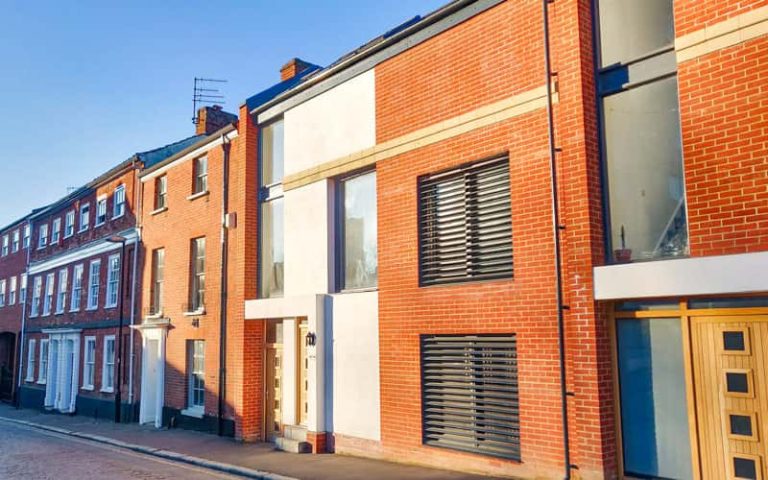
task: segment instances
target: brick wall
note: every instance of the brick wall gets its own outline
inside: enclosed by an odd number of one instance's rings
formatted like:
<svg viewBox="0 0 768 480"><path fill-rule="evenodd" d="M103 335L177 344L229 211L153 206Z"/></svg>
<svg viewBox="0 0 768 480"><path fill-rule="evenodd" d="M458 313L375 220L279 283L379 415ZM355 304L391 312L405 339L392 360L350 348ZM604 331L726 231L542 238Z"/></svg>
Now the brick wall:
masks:
<svg viewBox="0 0 768 480"><path fill-rule="evenodd" d="M737 15L768 5L768 0L708 0L704 1L698 0L677 0L674 2L675 8L675 32L677 37L694 32L714 23L720 22Z"/></svg>

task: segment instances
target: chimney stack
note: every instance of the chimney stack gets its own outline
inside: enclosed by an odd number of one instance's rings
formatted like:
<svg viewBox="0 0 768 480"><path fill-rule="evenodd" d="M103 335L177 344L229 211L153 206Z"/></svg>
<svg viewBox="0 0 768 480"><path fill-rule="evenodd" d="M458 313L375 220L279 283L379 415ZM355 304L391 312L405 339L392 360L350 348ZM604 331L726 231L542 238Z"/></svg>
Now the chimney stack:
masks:
<svg viewBox="0 0 768 480"><path fill-rule="evenodd" d="M218 105L199 108L198 113L198 122L196 126L196 135L209 135L229 124L239 119L236 115L226 112Z"/></svg>
<svg viewBox="0 0 768 480"><path fill-rule="evenodd" d="M298 58L293 58L282 67L280 71L281 75L281 80L284 81L289 80L293 78L297 75L310 68L315 66L311 64Z"/></svg>

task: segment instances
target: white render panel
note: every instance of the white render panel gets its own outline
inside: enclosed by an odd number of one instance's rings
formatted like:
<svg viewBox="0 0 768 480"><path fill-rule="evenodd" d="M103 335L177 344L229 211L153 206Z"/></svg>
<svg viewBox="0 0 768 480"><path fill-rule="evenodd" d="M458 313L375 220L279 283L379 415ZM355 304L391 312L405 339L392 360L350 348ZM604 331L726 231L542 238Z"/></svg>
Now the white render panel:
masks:
<svg viewBox="0 0 768 480"><path fill-rule="evenodd" d="M372 69L284 113L285 131L285 175L291 175L358 151L373 147L376 143L375 70Z"/></svg>
<svg viewBox="0 0 768 480"><path fill-rule="evenodd" d="M378 305L378 292L334 294L332 324L333 338L332 353L333 357L332 368L333 387L332 398L327 400L326 405L332 405L333 431L343 435L379 441L381 436L380 415Z"/></svg>
<svg viewBox="0 0 768 480"><path fill-rule="evenodd" d="M284 287L285 297L289 297L329 293L329 247L328 243L331 220L329 209L329 182L324 180L285 193L284 202L284 211L285 215L284 226L285 282Z"/></svg>
<svg viewBox="0 0 768 480"><path fill-rule="evenodd" d="M595 300L604 300L702 295L764 292L768 291L768 252L683 259L596 267L594 271Z"/></svg>

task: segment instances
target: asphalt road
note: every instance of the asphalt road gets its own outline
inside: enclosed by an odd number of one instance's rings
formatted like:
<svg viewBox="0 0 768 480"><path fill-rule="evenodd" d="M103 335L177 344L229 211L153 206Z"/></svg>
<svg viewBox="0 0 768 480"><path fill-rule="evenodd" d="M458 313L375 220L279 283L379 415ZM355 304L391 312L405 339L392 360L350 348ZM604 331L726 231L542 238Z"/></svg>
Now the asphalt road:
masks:
<svg viewBox="0 0 768 480"><path fill-rule="evenodd" d="M155 480L174 479L192 480L213 479L235 480L243 478L170 461L110 446L4 422L0 422L0 480L75 480L98 479L120 480L129 479Z"/></svg>

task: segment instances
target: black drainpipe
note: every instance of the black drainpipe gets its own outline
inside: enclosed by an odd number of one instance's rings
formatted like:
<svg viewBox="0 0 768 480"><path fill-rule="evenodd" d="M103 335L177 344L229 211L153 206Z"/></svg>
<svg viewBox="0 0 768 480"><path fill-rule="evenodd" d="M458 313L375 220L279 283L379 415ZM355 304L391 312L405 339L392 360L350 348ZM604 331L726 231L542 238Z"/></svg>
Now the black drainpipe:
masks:
<svg viewBox="0 0 768 480"><path fill-rule="evenodd" d="M551 176L553 233L555 246L556 296L558 323L558 336L562 421L565 480L569 480L571 476L571 469L577 467L571 464L570 451L570 441L568 419L568 397L572 394L567 391L565 338L564 313L569 307L563 304L563 281L561 243L561 231L565 230L565 225L560 224L557 170L557 153L561 150L556 147L554 125L552 91L552 83L553 77L551 61L548 6L555 0L543 0L543 16L547 104L549 149Z"/></svg>
<svg viewBox="0 0 768 480"><path fill-rule="evenodd" d="M227 304L228 240L228 223L229 167L229 160L231 144L225 133L222 137L223 165L222 196L221 239L220 293L220 333L219 356L219 383L218 406L218 436L224 436L224 409L226 381L226 344L227 322Z"/></svg>

